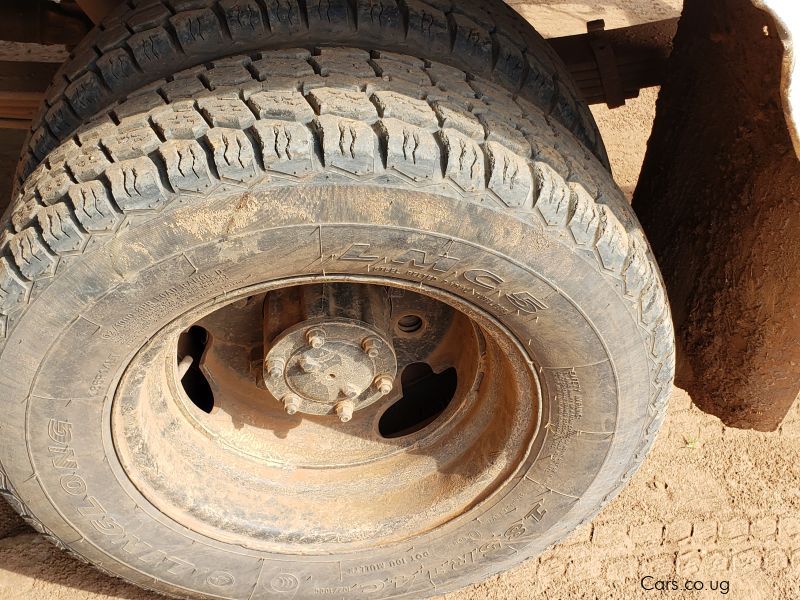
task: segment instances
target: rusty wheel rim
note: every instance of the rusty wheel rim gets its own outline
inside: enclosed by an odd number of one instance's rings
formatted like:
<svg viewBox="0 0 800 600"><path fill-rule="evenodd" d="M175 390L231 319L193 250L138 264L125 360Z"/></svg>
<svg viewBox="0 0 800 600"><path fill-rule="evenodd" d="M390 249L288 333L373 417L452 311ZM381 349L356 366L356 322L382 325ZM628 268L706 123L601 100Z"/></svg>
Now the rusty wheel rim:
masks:
<svg viewBox="0 0 800 600"><path fill-rule="evenodd" d="M532 452L541 416L541 394L535 370L512 335L493 317L455 296L394 280L350 276L339 283L384 289L393 299L386 337L394 344L397 365L390 392L383 394L369 388L375 398L344 419L340 409L342 396L323 414L287 410L286 398L278 398L269 384L271 362L252 325L263 316L266 293L321 283L320 279L282 281L254 288L181 316L157 335L134 357L119 385L112 407L112 439L124 470L132 483L153 506L182 526L213 539L288 555L351 551L408 540L465 519L498 496ZM451 399L435 414L405 429L381 428L384 417L403 400L412 385L403 378L412 365L427 364L435 375L454 370L456 382ZM204 376L213 396L213 406L203 405L186 389L184 375L190 372ZM208 334L201 355L189 361L185 333L200 326Z"/></svg>

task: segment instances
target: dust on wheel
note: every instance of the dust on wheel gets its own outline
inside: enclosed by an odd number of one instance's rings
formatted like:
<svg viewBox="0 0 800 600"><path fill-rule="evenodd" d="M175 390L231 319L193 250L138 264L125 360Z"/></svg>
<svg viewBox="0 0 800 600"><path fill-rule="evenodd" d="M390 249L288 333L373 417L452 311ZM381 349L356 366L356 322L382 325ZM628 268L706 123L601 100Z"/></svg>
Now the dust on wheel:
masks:
<svg viewBox="0 0 800 600"><path fill-rule="evenodd" d="M7 397L0 451L3 494L49 538L109 572L170 595L214 598L425 597L463 587L534 556L600 510L632 474L654 440L672 377L672 329L661 281L635 219L609 175L568 130L548 120L536 106L474 76L411 56L328 47L312 57L331 68L308 74L309 50L259 52L263 64L297 64L297 77L258 77L249 54L173 76L111 108L111 116L85 124L79 138L56 148L22 188L0 249L0 305L4 327L0 371ZM186 99L191 80L217 83ZM27 452L20 452L13 439L26 439Z"/></svg>

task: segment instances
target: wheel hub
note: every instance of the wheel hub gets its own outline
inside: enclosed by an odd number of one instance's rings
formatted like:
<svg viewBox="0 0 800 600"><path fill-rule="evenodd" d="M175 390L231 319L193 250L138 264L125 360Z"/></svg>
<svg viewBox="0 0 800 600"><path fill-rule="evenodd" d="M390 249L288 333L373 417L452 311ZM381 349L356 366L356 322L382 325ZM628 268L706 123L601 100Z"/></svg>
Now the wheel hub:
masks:
<svg viewBox="0 0 800 600"><path fill-rule="evenodd" d="M281 402L290 414L301 413L320 415L337 414L342 421L349 422L353 412L368 406L391 392L397 372L397 360L391 343L375 328L364 322L350 319L326 319L319 321L303 322L288 329L275 339L266 357L264 377L267 389Z"/></svg>

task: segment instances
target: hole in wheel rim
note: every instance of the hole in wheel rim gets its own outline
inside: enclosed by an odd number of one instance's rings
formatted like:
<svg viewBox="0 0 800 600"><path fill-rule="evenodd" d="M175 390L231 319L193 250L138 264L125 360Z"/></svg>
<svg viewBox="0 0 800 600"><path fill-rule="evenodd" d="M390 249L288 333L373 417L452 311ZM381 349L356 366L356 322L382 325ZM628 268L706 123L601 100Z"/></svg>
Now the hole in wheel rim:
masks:
<svg viewBox="0 0 800 600"><path fill-rule="evenodd" d="M401 377L403 397L384 412L379 422L379 430L382 436L388 439L403 437L424 429L443 413L450 403L457 388L457 372L453 367L436 374L427 363L412 363L405 368Z"/></svg>
<svg viewBox="0 0 800 600"><path fill-rule="evenodd" d="M214 395L210 385L201 368L202 360L209 343L209 333L204 328L194 325L180 336L178 343L178 353L179 377L184 391L193 404L205 413L211 413L214 407ZM182 363L187 366L181 368Z"/></svg>
<svg viewBox="0 0 800 600"><path fill-rule="evenodd" d="M401 332L409 334L418 332L423 327L423 321L418 315L409 314L401 317L397 322L397 327Z"/></svg>

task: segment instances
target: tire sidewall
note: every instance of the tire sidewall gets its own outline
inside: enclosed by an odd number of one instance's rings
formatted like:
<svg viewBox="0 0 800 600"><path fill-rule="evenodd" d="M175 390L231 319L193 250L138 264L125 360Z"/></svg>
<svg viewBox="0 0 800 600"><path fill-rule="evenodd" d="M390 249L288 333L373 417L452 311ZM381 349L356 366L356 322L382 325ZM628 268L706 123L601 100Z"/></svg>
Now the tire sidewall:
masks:
<svg viewBox="0 0 800 600"><path fill-rule="evenodd" d="M628 474L631 457L641 446L648 415L652 362L645 332L639 327L636 303L624 295L622 282L601 267L594 253L579 249L562 228L546 228L533 212L525 222L493 208L409 190L356 186L302 186L222 193L207 199L188 197L162 214L134 217L83 255L64 259L55 278L40 291L13 325L0 355L0 383L7 392L0 460L17 492L36 517L79 554L139 584L172 594L229 597L298 597L359 592L370 597L436 595L478 580L540 552L593 514ZM160 515L127 479L115 455L108 423L114 388L131 357L154 335L187 310L275 278L337 276L382 276L458 297L509 329L538 372L544 394L538 452L496 499L479 507L479 518L442 527L402 552L395 546L345 556L320 558L276 556L201 536Z"/></svg>

